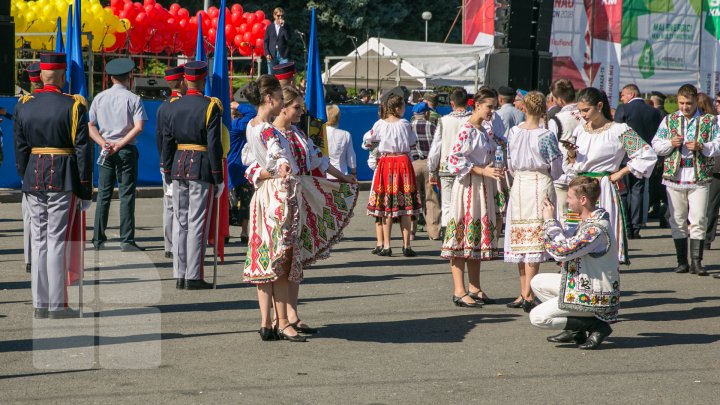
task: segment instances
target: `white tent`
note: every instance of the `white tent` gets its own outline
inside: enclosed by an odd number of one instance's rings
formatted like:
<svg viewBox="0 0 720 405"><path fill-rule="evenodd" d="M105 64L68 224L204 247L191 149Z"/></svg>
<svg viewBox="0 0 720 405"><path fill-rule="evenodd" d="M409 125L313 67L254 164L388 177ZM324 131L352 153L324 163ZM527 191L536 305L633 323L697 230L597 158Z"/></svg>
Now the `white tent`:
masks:
<svg viewBox="0 0 720 405"><path fill-rule="evenodd" d="M341 84L347 87L355 87L356 79L358 88L388 89L400 85L413 89L418 88L431 88L437 86L461 86L473 92L475 88L484 79L485 54L490 53L493 47L483 46L410 41L371 37L357 48L357 56L354 51L343 57L326 57L323 82L327 84ZM335 60L340 60L331 67L328 65Z"/></svg>

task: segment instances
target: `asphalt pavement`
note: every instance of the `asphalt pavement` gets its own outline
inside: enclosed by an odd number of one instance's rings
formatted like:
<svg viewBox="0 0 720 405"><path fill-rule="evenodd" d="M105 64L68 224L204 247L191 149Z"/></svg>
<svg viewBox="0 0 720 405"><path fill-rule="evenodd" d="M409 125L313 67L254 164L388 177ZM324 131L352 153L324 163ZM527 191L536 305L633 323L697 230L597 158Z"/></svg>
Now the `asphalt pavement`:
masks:
<svg viewBox="0 0 720 405"><path fill-rule="evenodd" d="M160 198L137 199L137 243L148 248L147 252L121 253L118 239L118 200L112 201L108 250L86 252L86 276L83 291L86 317L73 320L33 320L29 274L25 273L22 252L22 221L19 203L0 203L0 390L2 403L188 403L375 404L418 403L426 404L497 403L717 403L720 392L720 279L671 272L676 258L668 231L651 222L642 239L630 241L631 265L621 267L622 299L621 321L599 351L582 351L571 345L554 345L544 339L555 332L531 327L524 311L505 307L518 293L517 267L498 260L482 263L481 284L486 293L501 303L476 309L454 307L448 263L439 257L439 244L421 231L413 245L418 257L402 258L399 228L394 228L393 257L373 257L374 225L363 209L369 193L362 191L354 218L330 258L306 269L299 309L301 319L321 330L306 343L262 342L258 336L259 320L255 289L241 281L245 247L240 244L238 228L233 227L225 263L218 267L218 290L176 291L171 262L162 255L162 206ZM712 274L719 271L720 250L705 252L705 262ZM72 286L68 291L72 306L77 304L79 289ZM87 213L88 237L92 234L94 207ZM541 272L557 272L555 264L543 264ZM206 269L209 281L213 265L209 254Z"/></svg>

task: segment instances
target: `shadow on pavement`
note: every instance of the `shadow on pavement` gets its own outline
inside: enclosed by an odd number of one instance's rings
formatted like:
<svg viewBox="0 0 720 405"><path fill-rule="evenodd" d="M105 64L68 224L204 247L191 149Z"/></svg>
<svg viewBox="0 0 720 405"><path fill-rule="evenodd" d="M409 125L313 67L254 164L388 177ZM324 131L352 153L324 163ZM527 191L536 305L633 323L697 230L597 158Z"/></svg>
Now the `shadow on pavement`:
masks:
<svg viewBox="0 0 720 405"><path fill-rule="evenodd" d="M44 376L60 374L77 373L89 371L95 371L98 369L91 368L87 368L89 369L77 370L51 371L45 372L27 373L23 374L7 375L0 375L0 380L7 379L20 378L29 377Z"/></svg>
<svg viewBox="0 0 720 405"><path fill-rule="evenodd" d="M373 260L348 262L340 264L315 264L310 267L314 269L355 268L377 267L384 266L405 267L432 266L448 263L447 259L440 258L439 255L433 255L423 256L421 252L416 258L406 258L398 251L393 256L388 258L384 257L379 257Z"/></svg>
<svg viewBox="0 0 720 405"><path fill-rule="evenodd" d="M623 318L634 321L662 322L673 321L679 321L699 319L714 318L720 317L720 307L714 306L716 307L697 307L687 310L670 311L648 312L633 313L627 314L622 314ZM718 297L713 297L712 300L718 300Z"/></svg>
<svg viewBox="0 0 720 405"><path fill-rule="evenodd" d="M28 291L31 287L31 283L30 280L26 280L28 281L6 282L0 282L0 290L7 290L24 289L28 289Z"/></svg>
<svg viewBox="0 0 720 405"><path fill-rule="evenodd" d="M5 341L0 349L0 353L13 352L23 352L37 350L58 350L85 347L90 346L84 342L89 342L91 337L94 342L92 346L100 346L100 341L102 338L104 345L110 345L147 342L152 341L191 338L244 333L257 333L253 330L251 331L242 331L220 332L190 334L172 333L166 333L156 334L152 333L126 336L91 336L87 335L67 336L55 338L27 339Z"/></svg>
<svg viewBox="0 0 720 405"><path fill-rule="evenodd" d="M320 333L313 338L327 338L344 339L350 341L386 343L443 343L462 342L465 336L478 324L509 322L521 315L487 314L478 311L475 315L468 315L395 321L340 324L331 324L321 328Z"/></svg>
<svg viewBox="0 0 720 405"><path fill-rule="evenodd" d="M611 335L608 339L609 344L603 343L602 348L611 349L632 349L653 347L683 345L702 345L714 343L720 340L720 335L714 334L706 334L690 333L686 334L668 333L640 333L638 337L614 337Z"/></svg>
<svg viewBox="0 0 720 405"><path fill-rule="evenodd" d="M355 274L349 275L327 276L321 277L309 277L304 279L303 284L320 284L343 283L353 283L376 282L396 280L400 280L408 278L447 274L447 272L434 272L430 273L417 274L409 273L402 273L378 275L359 275ZM321 266L313 266L310 270L319 268Z"/></svg>

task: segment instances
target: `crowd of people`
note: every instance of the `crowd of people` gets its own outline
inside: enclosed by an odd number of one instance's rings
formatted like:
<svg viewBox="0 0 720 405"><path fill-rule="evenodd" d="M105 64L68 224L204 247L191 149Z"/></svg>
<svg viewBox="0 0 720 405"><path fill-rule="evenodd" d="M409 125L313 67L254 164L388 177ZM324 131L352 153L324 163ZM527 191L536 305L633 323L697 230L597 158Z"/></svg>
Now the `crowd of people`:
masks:
<svg viewBox="0 0 720 405"><path fill-rule="evenodd" d="M650 106L633 83L622 88L622 104L613 112L604 92L591 87L577 91L568 79L553 82L550 95L482 86L471 96L461 87L449 92L451 112L443 117L437 111L437 99L432 96L412 106L396 93L381 98L377 120L361 140L374 174L365 213L375 220L376 244L371 254L392 257L392 224L400 224L403 257L417 256L411 245L423 225L430 240L439 240L441 257L449 260L454 306L475 308L498 303L481 287L481 262L502 257L507 264L519 267L519 293L507 306L528 311L532 325L564 331L547 339L553 342L576 342L581 349L596 349L612 331L609 324L617 320L620 292L618 266L630 263L629 240L640 238L649 211L670 225L677 258L676 272L707 276L702 255L714 238L719 205L720 171L713 158L720 153L720 140L713 102L690 84L677 90L678 112L664 113L662 94L652 93ZM264 75L238 91L249 104L233 103L229 143L223 143L220 100L203 95L208 65L198 61L165 70L173 94L158 108L156 129L164 188L164 255L172 260L177 289L209 289L203 272L210 222L228 180L232 223L241 227L241 242L248 244L242 278L257 287L261 339L301 342L318 330L300 319L297 306L304 268L328 256L333 245L340 241L358 202L357 163L350 133L339 128L340 109L327 105L326 155L300 127L304 113L303 93L295 84L293 62L283 63L282 52L268 60L274 75ZM45 54L27 71L37 86L32 94L21 97L15 111L15 147L18 171L23 179L23 211L29 225L26 253L36 319L78 316L66 303L67 267L76 251L69 247L79 212L91 206L94 141L102 150L93 248L104 249L108 208L116 180L120 189L122 251L144 250L134 241L134 201L138 154L135 140L147 118L139 98L127 89L134 66L130 59L115 59L104 67L114 86L96 96L89 108L83 97L63 94L65 63L64 54ZM539 274L542 262L561 262L561 271ZM649 198L666 193L666 206ZM224 179L223 156L227 156L228 178ZM403 118L408 107L412 109L411 121Z"/></svg>

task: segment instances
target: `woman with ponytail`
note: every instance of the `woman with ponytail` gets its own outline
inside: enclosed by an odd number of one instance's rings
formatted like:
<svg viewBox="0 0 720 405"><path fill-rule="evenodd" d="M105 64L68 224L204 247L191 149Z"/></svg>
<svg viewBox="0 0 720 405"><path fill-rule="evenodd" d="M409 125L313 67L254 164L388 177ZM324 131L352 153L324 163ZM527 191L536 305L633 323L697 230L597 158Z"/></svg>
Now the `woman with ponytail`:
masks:
<svg viewBox="0 0 720 405"><path fill-rule="evenodd" d="M567 159L564 165L564 171L570 178L578 176L594 177L600 179L601 193L597 205L608 212L612 229L619 246L618 257L621 264L629 264L627 240L624 212L619 195L618 182L629 173L639 178L649 178L658 159L655 151L631 128L626 123L613 123L609 103L605 93L595 88L590 87L579 92L578 99L578 109L586 123L576 128L572 135L576 140L575 144L564 143L568 151ZM572 213L569 213L568 222L572 222ZM626 159L625 167L619 168Z"/></svg>
<svg viewBox="0 0 720 405"><path fill-rule="evenodd" d="M508 263L517 263L520 277L520 295L517 300L507 306L513 308L522 308L528 313L535 305L535 299L530 283L532 279L539 271L540 263L547 260L543 240L543 203L546 198L554 204L556 200L553 183L562 173L562 156L555 135L547 129L546 103L544 94L532 90L524 98L527 119L519 125L509 129L507 133L508 151L508 169L514 178L508 205L505 229L504 261Z"/></svg>

